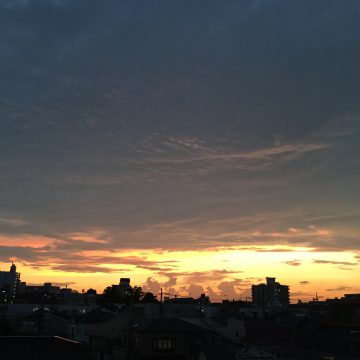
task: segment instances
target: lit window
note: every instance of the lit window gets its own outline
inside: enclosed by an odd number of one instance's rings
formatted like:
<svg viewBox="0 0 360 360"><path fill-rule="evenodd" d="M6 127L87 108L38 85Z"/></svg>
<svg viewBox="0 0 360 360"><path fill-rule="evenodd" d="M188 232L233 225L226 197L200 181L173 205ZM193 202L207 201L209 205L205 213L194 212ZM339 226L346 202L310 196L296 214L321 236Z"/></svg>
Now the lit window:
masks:
<svg viewBox="0 0 360 360"><path fill-rule="evenodd" d="M175 350L176 343L176 339L174 338L157 338L153 340L153 350L156 351L171 351Z"/></svg>

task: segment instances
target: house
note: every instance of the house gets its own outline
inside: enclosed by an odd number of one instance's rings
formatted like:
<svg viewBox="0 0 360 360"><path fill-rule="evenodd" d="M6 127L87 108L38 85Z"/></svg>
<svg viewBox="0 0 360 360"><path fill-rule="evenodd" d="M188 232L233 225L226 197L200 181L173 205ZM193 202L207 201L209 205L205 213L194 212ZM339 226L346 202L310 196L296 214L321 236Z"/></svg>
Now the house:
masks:
<svg viewBox="0 0 360 360"><path fill-rule="evenodd" d="M126 309L123 310L123 311L107 320L96 325L88 329L89 346L92 353L96 359L105 359L110 360L125 359L132 343L130 334L133 326L141 323L137 316Z"/></svg>
<svg viewBox="0 0 360 360"><path fill-rule="evenodd" d="M100 309L94 309L90 311L81 313L80 312L73 314L71 321L68 326L67 333L68 337L73 340L77 341L83 344L89 344L90 334L94 333L102 324L114 318L114 313Z"/></svg>
<svg viewBox="0 0 360 360"><path fill-rule="evenodd" d="M145 324L138 326L134 326L132 330L132 337L134 358L139 360L162 359L197 359L202 345L214 345L221 342L219 335L205 327L195 325L180 319L153 319Z"/></svg>
<svg viewBox="0 0 360 360"><path fill-rule="evenodd" d="M233 317L224 316L220 314L210 318L182 318L186 321L195 325L201 326L213 331L219 335L223 339L234 344L241 343L246 334L246 328L244 320Z"/></svg>
<svg viewBox="0 0 360 360"><path fill-rule="evenodd" d="M60 312L52 311L45 308L41 308L33 312L31 315L30 315L17 319L14 323L18 333L25 335L43 335L62 336L66 336L68 326L70 319L68 316Z"/></svg>

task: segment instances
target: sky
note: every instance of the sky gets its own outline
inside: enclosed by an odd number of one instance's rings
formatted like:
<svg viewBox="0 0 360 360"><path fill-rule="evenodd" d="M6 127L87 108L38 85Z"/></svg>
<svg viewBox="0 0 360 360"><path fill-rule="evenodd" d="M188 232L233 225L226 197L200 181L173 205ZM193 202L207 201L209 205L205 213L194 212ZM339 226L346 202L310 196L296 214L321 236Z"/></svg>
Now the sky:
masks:
<svg viewBox="0 0 360 360"><path fill-rule="evenodd" d="M123 0L0 0L0 270L7 270L11 261L16 262L23 281L34 284L49 281L70 286L79 290L92 287L101 292L106 286L118 283L120 277L131 277L131 282L157 294L161 287L170 295L197 296L204 291L214 299L243 299L250 296L249 288L271 275L290 287L292 301L312 298L317 293L325 298L360 292L360 21L360 4L358 0Z"/></svg>

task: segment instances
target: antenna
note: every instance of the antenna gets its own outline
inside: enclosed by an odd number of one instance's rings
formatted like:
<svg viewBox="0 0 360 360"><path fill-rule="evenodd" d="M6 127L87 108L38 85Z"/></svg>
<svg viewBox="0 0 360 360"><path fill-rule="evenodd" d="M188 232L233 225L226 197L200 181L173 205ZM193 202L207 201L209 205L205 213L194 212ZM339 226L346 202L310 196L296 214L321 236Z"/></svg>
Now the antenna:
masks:
<svg viewBox="0 0 360 360"><path fill-rule="evenodd" d="M315 298L313 298L313 301L318 302L320 298L323 298L323 296L318 296L318 294L316 291Z"/></svg>

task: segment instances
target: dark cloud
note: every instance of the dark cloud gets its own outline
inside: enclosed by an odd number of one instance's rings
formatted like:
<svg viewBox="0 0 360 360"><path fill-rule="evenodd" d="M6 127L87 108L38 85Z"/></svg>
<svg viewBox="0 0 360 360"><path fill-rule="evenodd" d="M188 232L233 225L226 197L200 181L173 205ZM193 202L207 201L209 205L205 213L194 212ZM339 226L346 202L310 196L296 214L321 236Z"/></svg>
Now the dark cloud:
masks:
<svg viewBox="0 0 360 360"><path fill-rule="evenodd" d="M300 291L293 291L295 292L291 292L291 295L292 299L297 298L299 298L309 300L314 300L314 294L310 292Z"/></svg>
<svg viewBox="0 0 360 360"><path fill-rule="evenodd" d="M359 246L359 211L357 199L359 179L359 117L360 51L359 1L311 1L208 1L133 1L7 0L0 3L0 198L0 233L9 243L2 243L0 259L16 258L36 266L61 258L64 262L55 266L71 271L85 265L85 260L71 255L83 251L117 252L127 249L201 250L244 246L259 251L289 251L288 246L303 246L319 251L356 251ZM28 236L51 237L53 244L43 249L12 245L11 238ZM124 260L121 264L138 266L151 271L170 271L171 266L137 259ZM84 271L99 270L98 264L113 260L100 256L89 260ZM96 241L74 238L73 233L92 234ZM226 274L213 273L217 280ZM341 262L333 265L355 265Z"/></svg>
<svg viewBox="0 0 360 360"><path fill-rule="evenodd" d="M310 281L304 280L305 281L300 281L299 284L302 285L307 285L311 283Z"/></svg>
<svg viewBox="0 0 360 360"><path fill-rule="evenodd" d="M6 262L10 261L12 259L16 259L22 261L29 261L33 263L37 263L43 261L44 261L48 258L47 251L51 250L51 248L47 246L43 247L37 248L22 246L0 246L0 260Z"/></svg>
<svg viewBox="0 0 360 360"><path fill-rule="evenodd" d="M127 271L130 269L122 268L118 266L126 266L135 267L148 270L157 271L173 271L177 261L173 260L150 260L145 257L131 256L112 256L111 253L108 255L97 255L96 251L91 254L84 254L76 251L70 252L67 247L63 248L59 244L39 247L21 246L23 247L0 246L1 255L0 260L6 262L13 260L18 261L25 265L29 266L35 269L40 269L43 267L48 267L54 270L72 272L83 272L87 273L94 272L112 273L115 272ZM168 283L177 282L171 274ZM107 267L103 266L99 266L99 264L109 264ZM84 250L79 248L78 250Z"/></svg>
<svg viewBox="0 0 360 360"><path fill-rule="evenodd" d="M355 270L353 268L343 267L337 267L337 269L342 270L350 271Z"/></svg>
<svg viewBox="0 0 360 360"><path fill-rule="evenodd" d="M113 269L105 267L99 266L92 266L85 264L78 265L74 264L61 264L57 265L52 265L50 266L52 270L59 271L69 272L82 273L116 273L121 272L128 271L128 269Z"/></svg>
<svg viewBox="0 0 360 360"><path fill-rule="evenodd" d="M336 286L338 287L326 289L327 292L336 292L345 291L349 291L353 289L352 287L346 286L340 285L342 286Z"/></svg>
<svg viewBox="0 0 360 360"><path fill-rule="evenodd" d="M67 287L71 285L75 285L77 283L73 282L69 281L70 282L50 282L52 285L53 286ZM29 286L43 286L46 281L43 283L26 283L28 287Z"/></svg>

